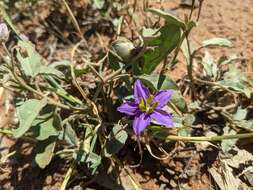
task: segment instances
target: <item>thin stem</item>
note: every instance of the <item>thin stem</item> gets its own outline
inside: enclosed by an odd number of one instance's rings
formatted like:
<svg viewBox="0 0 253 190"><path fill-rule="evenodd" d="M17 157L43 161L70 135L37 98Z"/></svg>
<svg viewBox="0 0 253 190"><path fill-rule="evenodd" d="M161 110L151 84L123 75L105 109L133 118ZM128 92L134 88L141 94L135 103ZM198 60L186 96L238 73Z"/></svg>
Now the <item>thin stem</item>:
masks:
<svg viewBox="0 0 253 190"><path fill-rule="evenodd" d="M103 83L105 83L111 79L112 78L113 78L119 74L123 71L124 67L121 68L116 71L112 73L106 77L105 78L103 81Z"/></svg>
<svg viewBox="0 0 253 190"><path fill-rule="evenodd" d="M244 134L228 135L216 136L206 137L202 136L198 137L190 137L180 136L176 136L170 135L165 138L166 141L191 141L195 142L210 141L219 141L233 139L242 139L251 138L253 137L253 133L246 133Z"/></svg>
<svg viewBox="0 0 253 190"><path fill-rule="evenodd" d="M48 103L62 108L71 110L72 109L68 106L56 101L44 94L37 91L25 83L25 81L18 76L17 76L15 72L14 71L13 75L17 81L18 81L21 86L29 91L34 93L35 94L36 94L41 97L46 99L50 102Z"/></svg>
<svg viewBox="0 0 253 190"><path fill-rule="evenodd" d="M199 7L197 19L197 23L199 20L200 16L202 8L202 7L204 0L199 0L199 4L200 2Z"/></svg>
<svg viewBox="0 0 253 190"><path fill-rule="evenodd" d="M167 62L168 58L168 54L164 59L162 68L160 72L160 76L158 77L160 77L165 73L166 69Z"/></svg>
<svg viewBox="0 0 253 190"><path fill-rule="evenodd" d="M68 12L70 16L72 22L75 28L79 34L80 38L84 39L83 38L83 35L80 28L78 23L74 15L69 6L65 0L62 0L62 1Z"/></svg>
<svg viewBox="0 0 253 190"><path fill-rule="evenodd" d="M170 102L169 103L169 104L172 108L178 115L183 116L183 114L181 112L174 103Z"/></svg>
<svg viewBox="0 0 253 190"><path fill-rule="evenodd" d="M10 58L11 58L11 55L5 44L6 43L2 43L2 45L5 51Z"/></svg>
<svg viewBox="0 0 253 190"><path fill-rule="evenodd" d="M180 51L181 46L185 38L185 31L182 35L180 40L175 50L174 56L173 57L170 63L170 65L174 65L173 64L175 61Z"/></svg>
<svg viewBox="0 0 253 190"><path fill-rule="evenodd" d="M189 20L191 20L194 9L195 5L195 0L192 0L191 12L190 13Z"/></svg>
<svg viewBox="0 0 253 190"><path fill-rule="evenodd" d="M74 85L78 90L82 96L85 101L86 101L89 106L91 106L91 101L88 97L86 93L81 87L76 77L74 69L74 59L75 53L78 47L81 43L76 44L72 49L71 54L71 66L70 64L71 74L72 80Z"/></svg>
<svg viewBox="0 0 253 190"><path fill-rule="evenodd" d="M83 60L88 66L94 75L95 74L100 80L101 81L103 81L103 78L92 65L92 64L84 59Z"/></svg>
<svg viewBox="0 0 253 190"><path fill-rule="evenodd" d="M140 188L138 183L135 181L135 177L131 174L126 166L124 166L122 162L114 155L112 158L114 162L118 164L125 172L129 178L130 181L134 187L135 190L141 190L141 188Z"/></svg>
<svg viewBox="0 0 253 190"><path fill-rule="evenodd" d="M67 186L69 180L72 174L74 169L75 169L76 165L76 163L74 160L71 164L71 165L67 172L65 176L62 184L60 190L65 190Z"/></svg>
<svg viewBox="0 0 253 190"><path fill-rule="evenodd" d="M241 129L245 130L249 132L253 132L253 129L247 128L243 126L242 126L235 121L231 117L229 114L230 113L225 112L221 112L221 116L222 114L228 121L231 125L240 129Z"/></svg>
<svg viewBox="0 0 253 190"><path fill-rule="evenodd" d="M187 46L189 57L189 63L187 65L187 70L190 81L191 94L192 95L191 97L194 102L195 96L195 88L193 76L193 56L191 52L190 42L188 37L189 35L188 31L186 34L186 38Z"/></svg>
<svg viewBox="0 0 253 190"><path fill-rule="evenodd" d="M6 135L12 137L13 137L13 132L11 130L7 129L0 129L0 134ZM36 142L36 139L33 138L28 136L23 136L19 138L22 138L20 139L26 140L32 142Z"/></svg>
<svg viewBox="0 0 253 190"><path fill-rule="evenodd" d="M6 129L0 129L0 133L6 135L11 135L12 137L13 133L11 130Z"/></svg>
<svg viewBox="0 0 253 190"><path fill-rule="evenodd" d="M74 149L65 149L58 151L54 154L56 155L67 154L72 153L76 150Z"/></svg>
<svg viewBox="0 0 253 190"><path fill-rule="evenodd" d="M236 94L233 90L232 92L231 90L216 82L208 81L203 80L198 78L195 78L194 81L205 84L213 86L216 86L230 93L235 96L236 96Z"/></svg>

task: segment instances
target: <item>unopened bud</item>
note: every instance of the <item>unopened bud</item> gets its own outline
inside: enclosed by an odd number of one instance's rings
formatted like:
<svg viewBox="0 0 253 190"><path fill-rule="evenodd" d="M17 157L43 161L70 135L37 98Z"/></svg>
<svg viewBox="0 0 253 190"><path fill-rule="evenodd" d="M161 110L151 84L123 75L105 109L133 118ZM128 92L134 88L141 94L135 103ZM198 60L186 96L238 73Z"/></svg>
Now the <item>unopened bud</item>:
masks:
<svg viewBox="0 0 253 190"><path fill-rule="evenodd" d="M128 59L131 57L132 53L135 48L132 42L129 40L125 38L122 37L120 38L114 42L113 43L111 49L114 53L124 61L130 60Z"/></svg>
<svg viewBox="0 0 253 190"><path fill-rule="evenodd" d="M1 23L0 26L0 40L1 42L5 42L8 41L9 35L9 31L7 25L5 23Z"/></svg>

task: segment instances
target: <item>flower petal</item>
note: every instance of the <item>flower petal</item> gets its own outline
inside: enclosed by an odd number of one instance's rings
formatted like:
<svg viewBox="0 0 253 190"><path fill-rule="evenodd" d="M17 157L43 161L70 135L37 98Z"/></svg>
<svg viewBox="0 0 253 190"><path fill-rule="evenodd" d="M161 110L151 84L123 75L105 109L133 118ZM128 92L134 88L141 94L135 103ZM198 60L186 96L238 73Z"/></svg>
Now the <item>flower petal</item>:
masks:
<svg viewBox="0 0 253 190"><path fill-rule="evenodd" d="M150 117L155 120L158 124L163 125L168 127L172 127L174 124L173 120L172 119L172 115L163 110L161 110L155 109L152 113Z"/></svg>
<svg viewBox="0 0 253 190"><path fill-rule="evenodd" d="M136 115L138 110L138 105L133 102L127 102L123 103L119 108L118 106L117 111L122 112L120 113L124 113L130 116Z"/></svg>
<svg viewBox="0 0 253 190"><path fill-rule="evenodd" d="M164 91L159 91L154 97L152 103L158 102L158 104L157 108L163 108L168 102L171 98L173 91L171 90L162 90Z"/></svg>
<svg viewBox="0 0 253 190"><path fill-rule="evenodd" d="M133 123L133 129L136 135L138 135L150 124L151 120L150 115L143 113L141 113L137 115L136 116Z"/></svg>
<svg viewBox="0 0 253 190"><path fill-rule="evenodd" d="M140 80L136 80L134 84L134 97L136 102L139 103L141 98L145 99L143 100L147 99L150 93L148 89L148 88L145 87Z"/></svg>

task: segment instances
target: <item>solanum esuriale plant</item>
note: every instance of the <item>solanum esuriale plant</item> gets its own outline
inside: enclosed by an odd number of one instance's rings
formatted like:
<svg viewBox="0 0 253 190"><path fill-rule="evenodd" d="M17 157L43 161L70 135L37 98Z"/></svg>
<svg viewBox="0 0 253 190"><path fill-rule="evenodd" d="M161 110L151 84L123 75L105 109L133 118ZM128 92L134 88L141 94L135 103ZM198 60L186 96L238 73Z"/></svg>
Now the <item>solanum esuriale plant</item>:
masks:
<svg viewBox="0 0 253 190"><path fill-rule="evenodd" d="M104 165L104 160L115 162L111 166L121 165L118 152L123 148L128 149L127 142L137 139L140 146L150 144L146 141L150 139L158 145L163 146L169 141L219 141L223 151L227 151L235 147L236 141L226 141L226 139L239 139L252 137L253 122L247 113L252 105L251 97L253 86L253 82L236 67L236 62L240 61L240 57L233 55L216 60L207 52L203 58L202 50L208 51L208 47L220 46L229 47L233 44L228 40L223 38L215 38L204 41L199 47L195 47L190 39L190 32L196 25L191 13L184 21L162 10L154 9L147 9L148 13L162 18L166 21L154 27L144 26L139 37L141 41L137 48L132 41L123 37L119 38L114 42L102 59L95 62L91 53L84 49L81 41L72 48L70 60L60 60L49 62L43 58L36 50L34 45L26 38L22 37L5 13L5 20L15 33L17 42L14 46L5 46L9 36L9 30L5 24L0 24L0 38L2 43L0 73L2 87L12 91L15 99L16 110L19 122L18 126L13 129L0 129L0 132L15 138L34 139L35 147L35 161L41 168L45 168L51 161L54 156L59 156L72 162L68 174L69 176L77 164L84 163L87 167L86 176L92 176L109 166L107 161ZM178 53L183 53L186 59L185 63L187 72L179 81L173 81L166 72L177 64L177 57ZM223 135L208 136L208 132L215 133L205 120L215 117L211 126L217 125ZM199 63L197 74L193 69L194 61ZM203 130L194 135L199 128L194 125L203 126ZM162 69L159 73L156 67L162 63ZM64 182L65 186L70 176L66 177ZM190 97L186 103L184 96ZM223 123L214 123L222 119ZM158 146L153 147L149 146L148 151ZM232 101L224 101L225 97ZM75 19L72 14L71 21ZM243 106L241 100L245 100Z"/></svg>

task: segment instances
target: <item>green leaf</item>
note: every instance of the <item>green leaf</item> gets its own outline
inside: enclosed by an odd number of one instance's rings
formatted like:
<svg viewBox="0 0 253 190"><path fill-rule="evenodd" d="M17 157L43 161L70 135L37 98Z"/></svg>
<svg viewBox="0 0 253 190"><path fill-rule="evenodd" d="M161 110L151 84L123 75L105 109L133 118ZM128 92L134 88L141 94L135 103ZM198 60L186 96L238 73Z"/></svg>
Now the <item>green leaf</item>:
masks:
<svg viewBox="0 0 253 190"><path fill-rule="evenodd" d="M145 45L149 46L152 45L156 45L154 44L158 41L159 44L160 42L159 43L159 38L161 34L161 33L159 29L147 28L143 28L142 33L142 37L145 44Z"/></svg>
<svg viewBox="0 0 253 190"><path fill-rule="evenodd" d="M94 174L97 168L101 163L102 159L101 156L98 155L92 152L90 152L88 153L83 150L78 150L73 153L73 157L76 161L81 162L85 162L87 164L88 168L92 170L92 174Z"/></svg>
<svg viewBox="0 0 253 190"><path fill-rule="evenodd" d="M78 144L78 140L77 136L75 132L69 123L66 123L65 127L63 129L60 133L59 137L57 137L61 140L64 140L71 145L77 146Z"/></svg>
<svg viewBox="0 0 253 190"><path fill-rule="evenodd" d="M128 137L127 132L118 124L114 126L106 142L105 149L105 156L109 157L118 152L124 146L126 141Z"/></svg>
<svg viewBox="0 0 253 190"><path fill-rule="evenodd" d="M39 167L41 168L45 168L50 162L53 156L53 154L56 142L56 138L54 137L52 137L44 141L38 141L36 149L37 154L36 152L35 160Z"/></svg>
<svg viewBox="0 0 253 190"><path fill-rule="evenodd" d="M253 91L253 87L250 80L234 65L230 65L229 68L228 73L227 71L224 75L224 79L220 81L218 81L218 83L228 88L230 88L234 90L242 93L248 98L250 98Z"/></svg>
<svg viewBox="0 0 253 190"><path fill-rule="evenodd" d="M225 152L227 152L232 149L235 145L237 141L237 139L231 139L227 140L223 140L221 143L222 150ZM226 126L223 130L224 130L224 135L235 135L236 133L234 130Z"/></svg>
<svg viewBox="0 0 253 190"><path fill-rule="evenodd" d="M24 133L28 131L32 125L33 122L36 118L44 106L46 106L47 102L45 99L39 100L34 99L30 99L25 102L20 106L17 109L17 113L19 121L19 126L18 128L13 130L13 134L15 138L17 138L21 137Z"/></svg>
<svg viewBox="0 0 253 190"><path fill-rule="evenodd" d="M36 125L32 127L33 131L34 134L36 139L42 141L47 139L52 136L58 136L60 132L59 131L61 128L61 123L60 119L58 115L54 115L53 117L48 118L45 120L37 120L37 124Z"/></svg>
<svg viewBox="0 0 253 190"><path fill-rule="evenodd" d="M71 63L70 60L59 60L61 61L56 61L50 64L49 66L54 68L59 67L70 67Z"/></svg>
<svg viewBox="0 0 253 190"><path fill-rule="evenodd" d="M163 11L158 9L152 8L148 9L147 10L147 11L152 13L165 19L168 24L172 24L178 26L182 28L185 28L186 27L183 21L180 20L180 19L173 15L168 12Z"/></svg>
<svg viewBox="0 0 253 190"><path fill-rule="evenodd" d="M151 133L152 135L153 136L159 139L166 139L166 138L169 134L171 128L168 128L157 125L152 125L148 126L148 129L152 131Z"/></svg>
<svg viewBox="0 0 253 190"><path fill-rule="evenodd" d="M181 93L180 91L173 90L173 92L170 102L171 102L182 112L186 112L187 110L187 105L184 98Z"/></svg>
<svg viewBox="0 0 253 190"><path fill-rule="evenodd" d="M82 162L97 162L100 158L101 157L94 153L87 153L84 151L77 151L79 152L75 152L73 156L77 161Z"/></svg>
<svg viewBox="0 0 253 190"><path fill-rule="evenodd" d="M123 67L123 63L119 60L120 59L116 57L118 56L116 56L110 51L108 55L108 60L111 68L116 71L117 70Z"/></svg>
<svg viewBox="0 0 253 190"><path fill-rule="evenodd" d="M157 73L153 73L149 75L145 74L136 77L138 78L145 84L149 87L153 89L154 90L164 90L169 89L178 90L178 87L176 83L171 79L167 76L161 75L155 74Z"/></svg>
<svg viewBox="0 0 253 190"><path fill-rule="evenodd" d="M233 116L233 119L239 121L244 120L246 117L248 112L247 109L243 109L240 107L239 106L236 112Z"/></svg>
<svg viewBox="0 0 253 190"><path fill-rule="evenodd" d="M202 47L218 46L225 47L232 47L232 45L231 41L227 40L229 39L223 38L211 38L213 39L209 39L202 42Z"/></svg>
<svg viewBox="0 0 253 190"><path fill-rule="evenodd" d="M188 65L190 62L190 58L187 42L187 40L184 40L180 48L181 48L182 52L186 59ZM193 41L189 40L190 52L191 55L197 50L196 45Z"/></svg>
<svg viewBox="0 0 253 190"><path fill-rule="evenodd" d="M252 129L253 129L253 120L241 120L240 122L239 120L239 125L245 128Z"/></svg>
<svg viewBox="0 0 253 190"><path fill-rule="evenodd" d="M172 111L173 115L173 119L174 125L173 127L178 128L184 128L183 124L183 120L184 118L176 113L177 112Z"/></svg>
<svg viewBox="0 0 253 190"><path fill-rule="evenodd" d="M215 77L217 76L218 68L213 58L209 52L207 51L205 51L205 55L203 59L202 60L201 64L202 64L207 75L207 76L211 77Z"/></svg>
<svg viewBox="0 0 253 190"><path fill-rule="evenodd" d="M184 117L183 122L184 126L188 127L192 127L193 124L196 118L195 117L193 114L185 114Z"/></svg>
<svg viewBox="0 0 253 190"><path fill-rule="evenodd" d="M225 56L226 57L221 57L218 62L219 65L226 65L234 62L235 61L239 60L242 58L236 54L233 54L227 57Z"/></svg>
<svg viewBox="0 0 253 190"><path fill-rule="evenodd" d="M30 41L25 41L19 40L18 42L18 46L21 48L16 48L17 52L17 58L21 65L22 70L24 71L25 75L29 76L34 77L39 74L46 74L55 75L62 78L64 77L63 73L52 67L47 66L42 64L42 58L37 52L35 49L34 45L29 42Z"/></svg>
<svg viewBox="0 0 253 190"><path fill-rule="evenodd" d="M71 103L75 105L77 104L78 105L83 105L82 101L78 99L78 98L71 95L51 76L45 76L45 79L47 79L48 83L52 89L50 90L52 90L59 96L65 100L66 100Z"/></svg>
<svg viewBox="0 0 253 190"><path fill-rule="evenodd" d="M102 9L105 3L105 0L94 0L94 4L97 9Z"/></svg>
<svg viewBox="0 0 253 190"><path fill-rule="evenodd" d="M169 53L176 47L179 42L181 34L180 28L178 26L174 25L166 25L159 29L159 31L160 35L156 36L152 40L148 41L146 40L147 45L148 47L146 51L143 56L144 61L143 66L142 73L148 74L152 73L159 63L166 58Z"/></svg>
<svg viewBox="0 0 253 190"><path fill-rule="evenodd" d="M189 128L181 127L183 128L179 128L177 135L180 136L185 136L186 137L191 135L191 131L190 128Z"/></svg>
<svg viewBox="0 0 253 190"><path fill-rule="evenodd" d="M219 81L219 85L220 84L226 87L231 88L236 91L243 93L247 98L250 98L252 92L251 90L247 88L247 86L240 82L236 83L235 81L231 80L221 80L223 81Z"/></svg>

